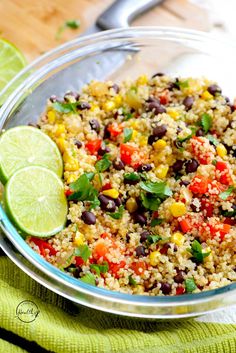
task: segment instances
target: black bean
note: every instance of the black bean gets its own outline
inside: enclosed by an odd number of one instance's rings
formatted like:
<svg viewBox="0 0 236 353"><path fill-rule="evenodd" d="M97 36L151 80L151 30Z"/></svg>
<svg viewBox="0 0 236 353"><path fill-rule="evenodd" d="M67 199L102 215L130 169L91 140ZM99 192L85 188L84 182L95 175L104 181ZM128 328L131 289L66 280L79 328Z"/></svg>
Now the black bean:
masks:
<svg viewBox="0 0 236 353"><path fill-rule="evenodd" d="M158 137L154 136L155 135L150 135L148 138L148 144L151 145L158 140Z"/></svg>
<svg viewBox="0 0 236 353"><path fill-rule="evenodd" d="M141 256L146 256L145 249L145 247L141 245L137 247L136 246L135 253L136 251L136 256L140 257Z"/></svg>
<svg viewBox="0 0 236 353"><path fill-rule="evenodd" d="M92 106L88 103L86 102L81 102L79 105L79 109L82 110L90 109L91 107Z"/></svg>
<svg viewBox="0 0 236 353"><path fill-rule="evenodd" d="M156 73L151 77L154 78L158 76L160 77L164 76L164 73L160 72Z"/></svg>
<svg viewBox="0 0 236 353"><path fill-rule="evenodd" d="M96 215L95 217L94 213L88 211L84 211L83 213L82 211L82 215L81 217L85 224L89 225L93 225L96 224Z"/></svg>
<svg viewBox="0 0 236 353"><path fill-rule="evenodd" d="M204 130L201 128L199 128L196 132L196 136L200 137L198 136L204 136L205 134Z"/></svg>
<svg viewBox="0 0 236 353"><path fill-rule="evenodd" d="M79 100L80 96L77 92L70 91L66 93L64 97L65 101L70 101L70 97L73 97L77 100L75 101Z"/></svg>
<svg viewBox="0 0 236 353"><path fill-rule="evenodd" d="M187 174L190 173L192 173L196 171L199 165L198 161L197 160L193 158L194 159L187 160L185 163L185 170Z"/></svg>
<svg viewBox="0 0 236 353"><path fill-rule="evenodd" d="M114 159L113 164L114 169L119 170L119 171L124 169L125 167L124 163L120 160L115 160Z"/></svg>
<svg viewBox="0 0 236 353"><path fill-rule="evenodd" d="M195 204L193 200L190 204L190 206L193 212L200 212L201 211L200 208L198 208Z"/></svg>
<svg viewBox="0 0 236 353"><path fill-rule="evenodd" d="M194 101L193 97L189 96L187 96L183 101L184 107L185 105L186 110L190 110L191 109L194 102Z"/></svg>
<svg viewBox="0 0 236 353"><path fill-rule="evenodd" d="M218 93L220 94L222 91L220 87L218 85L214 84L212 85L210 85L207 90L208 90L208 92L214 96Z"/></svg>
<svg viewBox="0 0 236 353"><path fill-rule="evenodd" d="M180 269L175 277L174 275L174 281L177 283L182 283L184 280L185 272L181 270Z"/></svg>
<svg viewBox="0 0 236 353"><path fill-rule="evenodd" d="M131 238L130 235L130 233L127 233L126 236L126 242L129 243Z"/></svg>
<svg viewBox="0 0 236 353"><path fill-rule="evenodd" d="M171 284L170 284L166 282L162 282L161 285L161 289L162 293L166 295L170 294L171 290L172 289Z"/></svg>
<svg viewBox="0 0 236 353"><path fill-rule="evenodd" d="M153 128L153 135L156 137L161 138L166 134L167 130L167 126L163 124L164 125L158 125Z"/></svg>
<svg viewBox="0 0 236 353"><path fill-rule="evenodd" d="M114 199L114 201L117 207L121 206L122 205L122 201L120 197L116 197L118 198Z"/></svg>
<svg viewBox="0 0 236 353"><path fill-rule="evenodd" d="M76 267L73 271L73 276L76 278L80 278L80 276L82 272L82 268L80 266Z"/></svg>
<svg viewBox="0 0 236 353"><path fill-rule="evenodd" d="M81 141L77 140L76 139L74 143L77 148L80 149L82 146L83 145Z"/></svg>
<svg viewBox="0 0 236 353"><path fill-rule="evenodd" d="M148 111L152 111L156 114L161 114L166 112L166 108L157 101L153 101L147 104L147 109Z"/></svg>
<svg viewBox="0 0 236 353"><path fill-rule="evenodd" d="M170 82L167 87L167 89L169 89L171 91L175 88L179 89L177 88L179 88L174 82Z"/></svg>
<svg viewBox="0 0 236 353"><path fill-rule="evenodd" d="M111 87L114 91L117 95L118 94L120 90L119 86L118 86L115 82Z"/></svg>
<svg viewBox="0 0 236 353"><path fill-rule="evenodd" d="M98 121L99 120L94 119L90 119L92 120L89 120L89 124L90 124L92 130L95 130L98 134L100 130L100 125Z"/></svg>
<svg viewBox="0 0 236 353"><path fill-rule="evenodd" d="M180 182L180 186L187 186L191 183L189 181L185 180L181 180Z"/></svg>
<svg viewBox="0 0 236 353"><path fill-rule="evenodd" d="M146 242L148 237L150 234L150 232L148 231L143 231L140 235L140 241L141 243Z"/></svg>
<svg viewBox="0 0 236 353"><path fill-rule="evenodd" d="M181 160L177 160L172 166L172 168L175 174L176 173L177 173L181 171L183 167L184 161Z"/></svg>
<svg viewBox="0 0 236 353"><path fill-rule="evenodd" d="M146 225L147 221L147 220L146 216L140 213L135 212L133 215L134 221L134 223L139 223L141 225Z"/></svg>
<svg viewBox="0 0 236 353"><path fill-rule="evenodd" d="M140 165L137 170L137 171L142 173L143 172L147 172L151 170L152 170L152 168L151 164L142 164L144 165Z"/></svg>
<svg viewBox="0 0 236 353"><path fill-rule="evenodd" d="M98 198L100 202L100 206L102 210L110 212L115 212L116 208L116 206L114 200L111 198L102 194L101 193L98 197Z"/></svg>
<svg viewBox="0 0 236 353"><path fill-rule="evenodd" d="M98 155L101 156L102 156L110 152L111 150L109 147L104 144L102 144L102 145L98 151Z"/></svg>

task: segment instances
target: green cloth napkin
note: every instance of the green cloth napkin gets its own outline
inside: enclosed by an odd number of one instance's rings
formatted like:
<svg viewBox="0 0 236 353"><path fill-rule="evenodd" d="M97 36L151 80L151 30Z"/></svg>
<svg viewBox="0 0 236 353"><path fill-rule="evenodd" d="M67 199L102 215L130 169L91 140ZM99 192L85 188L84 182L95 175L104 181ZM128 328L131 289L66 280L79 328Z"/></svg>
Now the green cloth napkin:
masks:
<svg viewBox="0 0 236 353"><path fill-rule="evenodd" d="M236 325L226 324L201 323L194 320L169 322L161 322L142 320L135 320L114 316L83 307L75 305L43 287L25 274L5 256L0 256L0 263L0 353L50 352L63 353L92 353L115 352L119 353L126 352L174 353L178 352L187 353L236 352ZM27 323L20 321L16 314L16 308L23 300L31 300L37 305L40 312L33 322Z"/></svg>

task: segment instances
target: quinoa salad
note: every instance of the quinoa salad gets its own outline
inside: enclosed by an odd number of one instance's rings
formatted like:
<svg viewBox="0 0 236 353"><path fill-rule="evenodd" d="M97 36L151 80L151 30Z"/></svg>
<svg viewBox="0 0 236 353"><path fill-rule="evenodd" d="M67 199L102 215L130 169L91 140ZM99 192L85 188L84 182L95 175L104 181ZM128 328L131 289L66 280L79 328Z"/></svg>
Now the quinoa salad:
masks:
<svg viewBox="0 0 236 353"><path fill-rule="evenodd" d="M118 84L110 81L104 82L93 81L83 87L82 92L67 92L63 98L51 96L37 126L55 141L62 155L64 166L64 186L69 208L65 228L54 236L44 239L29 236L25 239L31 247L53 265L78 279L98 287L130 294L153 295L182 295L186 293L196 293L221 287L236 281L236 106L225 97L217 84L204 78L174 78L158 73L149 78L144 74L135 80L127 80Z"/></svg>

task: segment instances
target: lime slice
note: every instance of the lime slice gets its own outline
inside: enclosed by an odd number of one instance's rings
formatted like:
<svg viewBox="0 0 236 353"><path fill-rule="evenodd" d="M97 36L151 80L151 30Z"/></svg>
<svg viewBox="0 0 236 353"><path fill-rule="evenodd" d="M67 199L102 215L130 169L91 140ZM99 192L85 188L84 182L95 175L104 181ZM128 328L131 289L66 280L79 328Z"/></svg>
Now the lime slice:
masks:
<svg viewBox="0 0 236 353"><path fill-rule="evenodd" d="M0 91L4 88L7 83L21 70L23 69L26 64L26 61L22 53L11 43L6 40L2 39L0 39ZM8 95L17 87L12 85L11 89L7 90L7 95ZM2 105L2 103L3 99L1 97L0 101ZM6 97L8 96L4 95L4 99L8 98Z"/></svg>
<svg viewBox="0 0 236 353"><path fill-rule="evenodd" d="M18 126L5 131L0 138L0 180L4 185L10 177L17 169L32 165L38 165L46 167L54 171L58 176L62 177L63 164L60 152L56 144L52 141L50 137L38 129L30 126Z"/></svg>
<svg viewBox="0 0 236 353"><path fill-rule="evenodd" d="M6 211L13 223L22 231L27 234L40 237L47 237L55 234L63 228L66 221L67 211L67 201L65 196L63 183L59 177L52 171L46 168L38 166L28 166L15 172L6 185L4 196L4 199Z"/></svg>

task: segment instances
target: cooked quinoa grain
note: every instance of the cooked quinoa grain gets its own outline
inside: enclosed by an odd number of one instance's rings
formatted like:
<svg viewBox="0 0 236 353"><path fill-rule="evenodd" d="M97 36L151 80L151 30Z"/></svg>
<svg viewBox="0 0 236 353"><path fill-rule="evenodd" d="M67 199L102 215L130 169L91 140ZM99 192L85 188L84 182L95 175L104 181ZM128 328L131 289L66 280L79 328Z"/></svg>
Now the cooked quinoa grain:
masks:
<svg viewBox="0 0 236 353"><path fill-rule="evenodd" d="M149 80L144 74L135 81L125 81L118 85L112 82L92 82L84 87L81 93L67 92L62 100L52 96L48 101L46 110L37 125L56 142L63 158L65 193L68 199L69 211L65 229L49 239L43 240L28 236L27 243L48 261L78 279L100 287L125 293L151 295L179 295L213 289L227 285L236 280L236 108L222 94L221 88L217 84L206 79L180 78L175 79L159 73Z"/></svg>

